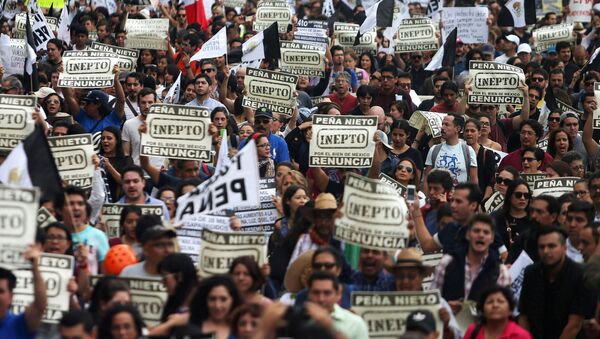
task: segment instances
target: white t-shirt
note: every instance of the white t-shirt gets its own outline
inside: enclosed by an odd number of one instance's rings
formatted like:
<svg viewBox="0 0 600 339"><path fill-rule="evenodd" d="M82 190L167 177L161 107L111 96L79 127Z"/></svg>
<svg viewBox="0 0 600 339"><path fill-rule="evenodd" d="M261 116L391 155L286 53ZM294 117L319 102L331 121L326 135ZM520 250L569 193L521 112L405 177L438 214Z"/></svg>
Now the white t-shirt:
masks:
<svg viewBox="0 0 600 339"><path fill-rule="evenodd" d="M431 166L434 168L443 168L449 170L453 177L455 183L463 183L468 181L468 175L469 167L477 167L477 157L472 147L467 147L470 155L470 165L466 166L465 161L465 157L463 154L463 147L460 145L465 141L461 140L457 144L451 146L445 143L441 147L434 165L432 162L432 154L435 146L429 149L426 161L426 166Z"/></svg>
<svg viewBox="0 0 600 339"><path fill-rule="evenodd" d="M138 115L140 114L140 113L138 105L137 100L130 101L127 97L126 100L124 107L125 118L126 120L127 121L134 118ZM135 111L135 114L132 109L132 107ZM131 107L128 105L131 104Z"/></svg>
<svg viewBox="0 0 600 339"><path fill-rule="evenodd" d="M139 166L140 164L140 147L141 139L139 131L139 127L143 124L142 120L138 117L128 120L124 123L122 133L122 140L128 142L130 146L130 155L134 163ZM159 157L150 157L150 163L156 167L159 167L163 165L163 158Z"/></svg>

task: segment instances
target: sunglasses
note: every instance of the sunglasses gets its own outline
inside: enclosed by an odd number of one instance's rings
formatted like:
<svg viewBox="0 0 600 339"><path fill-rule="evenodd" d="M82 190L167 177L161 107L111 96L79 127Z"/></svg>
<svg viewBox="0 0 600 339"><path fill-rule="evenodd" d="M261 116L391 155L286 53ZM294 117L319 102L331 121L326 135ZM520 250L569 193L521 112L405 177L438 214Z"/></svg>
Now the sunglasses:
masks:
<svg viewBox="0 0 600 339"><path fill-rule="evenodd" d="M504 178L500 176L496 176L495 180L497 184L503 184L507 186L513 181L512 179Z"/></svg>
<svg viewBox="0 0 600 339"><path fill-rule="evenodd" d="M400 171L405 170L408 174L413 173L413 168L408 166L398 165L396 169L396 170Z"/></svg>
<svg viewBox="0 0 600 339"><path fill-rule="evenodd" d="M543 82L545 79L542 77L534 77L530 79L532 80L530 81L535 82Z"/></svg>
<svg viewBox="0 0 600 339"><path fill-rule="evenodd" d="M558 122L560 121L560 117L555 117L553 118L548 118L548 121L551 122Z"/></svg>
<svg viewBox="0 0 600 339"><path fill-rule="evenodd" d="M215 72L217 70L213 68L206 68L208 69L203 69L202 72L207 73Z"/></svg>
<svg viewBox="0 0 600 339"><path fill-rule="evenodd" d="M337 266L336 263L319 263L315 262L312 266L314 270L329 270Z"/></svg>
<svg viewBox="0 0 600 339"><path fill-rule="evenodd" d="M533 157L523 157L522 160L522 162L530 162L537 161L537 159Z"/></svg>
<svg viewBox="0 0 600 339"><path fill-rule="evenodd" d="M523 192L514 192L513 196L517 198L518 199L530 199L531 197L531 193Z"/></svg>

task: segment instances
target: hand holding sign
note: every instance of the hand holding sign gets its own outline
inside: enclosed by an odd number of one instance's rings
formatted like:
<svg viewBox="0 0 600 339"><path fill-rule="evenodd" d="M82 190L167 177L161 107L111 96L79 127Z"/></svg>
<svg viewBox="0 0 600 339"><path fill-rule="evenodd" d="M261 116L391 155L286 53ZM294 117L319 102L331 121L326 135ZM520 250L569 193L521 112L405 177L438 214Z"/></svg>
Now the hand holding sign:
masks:
<svg viewBox="0 0 600 339"><path fill-rule="evenodd" d="M30 244L27 248L23 254L23 257L27 260L31 262L32 266L33 267L37 268L39 263L39 259L40 257L42 252L40 246L36 244Z"/></svg>

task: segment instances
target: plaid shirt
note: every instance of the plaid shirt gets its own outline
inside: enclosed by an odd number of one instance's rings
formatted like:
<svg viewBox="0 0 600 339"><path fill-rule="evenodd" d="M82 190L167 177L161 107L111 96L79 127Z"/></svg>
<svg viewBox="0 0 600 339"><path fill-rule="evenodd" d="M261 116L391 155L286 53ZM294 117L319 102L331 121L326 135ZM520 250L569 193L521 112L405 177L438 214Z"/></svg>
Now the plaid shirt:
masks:
<svg viewBox="0 0 600 339"><path fill-rule="evenodd" d="M391 274L381 269L375 281L368 281L364 275L361 271L356 271L353 275L353 290L358 291L366 291L370 292L375 291L379 292L384 291L395 291L395 277Z"/></svg>
<svg viewBox="0 0 600 339"><path fill-rule="evenodd" d="M441 259L435 270L435 274L430 286L430 290L437 289L442 290L444 283L446 269L453 260L453 255L445 254ZM473 273L470 269L469 257L467 256L465 260L464 294L465 298L469 295L473 283L480 273L487 258L486 254L482 259L477 268ZM501 264L499 267L499 275L496 283L501 286L510 286L511 282L511 278L508 270L505 265Z"/></svg>

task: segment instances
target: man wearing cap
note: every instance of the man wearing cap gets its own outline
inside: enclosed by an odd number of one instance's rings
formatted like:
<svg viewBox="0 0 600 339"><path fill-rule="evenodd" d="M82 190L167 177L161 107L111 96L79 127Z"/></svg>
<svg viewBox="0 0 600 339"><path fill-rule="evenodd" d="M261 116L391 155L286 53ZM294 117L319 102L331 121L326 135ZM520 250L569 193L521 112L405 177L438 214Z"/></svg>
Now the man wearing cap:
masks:
<svg viewBox="0 0 600 339"><path fill-rule="evenodd" d="M412 312L407 316L406 323L406 332L410 332L412 331L423 334L425 339L435 339L439 337L439 334L436 329L436 325L435 320L433 315L430 311L426 310L418 310Z"/></svg>
<svg viewBox="0 0 600 339"><path fill-rule="evenodd" d="M269 109L265 107L260 107L255 111L254 118L254 127L255 131L266 135L270 145L271 158L273 159L276 164L285 161L289 161L289 150L286 141L282 138L272 133L271 132L273 121L273 112ZM242 140L239 145L239 149L243 148L248 140Z"/></svg>
<svg viewBox="0 0 600 339"><path fill-rule="evenodd" d="M114 87L117 99L115 104L115 108L111 111L108 101L108 95L104 92L100 90L92 90L81 100L85 105L81 108L77 99L73 88L65 87L61 88L64 95L67 110L86 131L93 134L100 131L109 126L120 128L124 117L124 111L125 95L121 84L118 79L119 73L119 68L117 64L113 69L114 79Z"/></svg>
<svg viewBox="0 0 600 339"><path fill-rule="evenodd" d="M211 113L213 109L218 107L222 107L226 109L224 105L220 102L212 98L211 97L211 86L213 82L209 76L205 73L201 73L196 76L194 81L195 85L196 94L196 98L185 105L188 106L203 107L207 108Z"/></svg>
<svg viewBox="0 0 600 339"><path fill-rule="evenodd" d="M504 37L505 42L503 46L504 46L504 54L500 55L501 56L496 57L494 61L502 63L507 63L507 62L511 57L516 56L517 49L520 43L520 38L515 35L510 34Z"/></svg>
<svg viewBox="0 0 600 339"><path fill-rule="evenodd" d="M524 64L528 64L531 60L531 54L532 50L529 44L525 43L519 45L517 51L517 55L522 62Z"/></svg>
<svg viewBox="0 0 600 339"><path fill-rule="evenodd" d="M145 260L135 264L130 265L124 268L120 275L122 277L140 278L149 279L162 279L158 269L158 265L165 257L174 252L174 244L173 239L176 238L176 232L162 225L155 225L145 230L142 234L140 241L142 246L143 256Z"/></svg>

